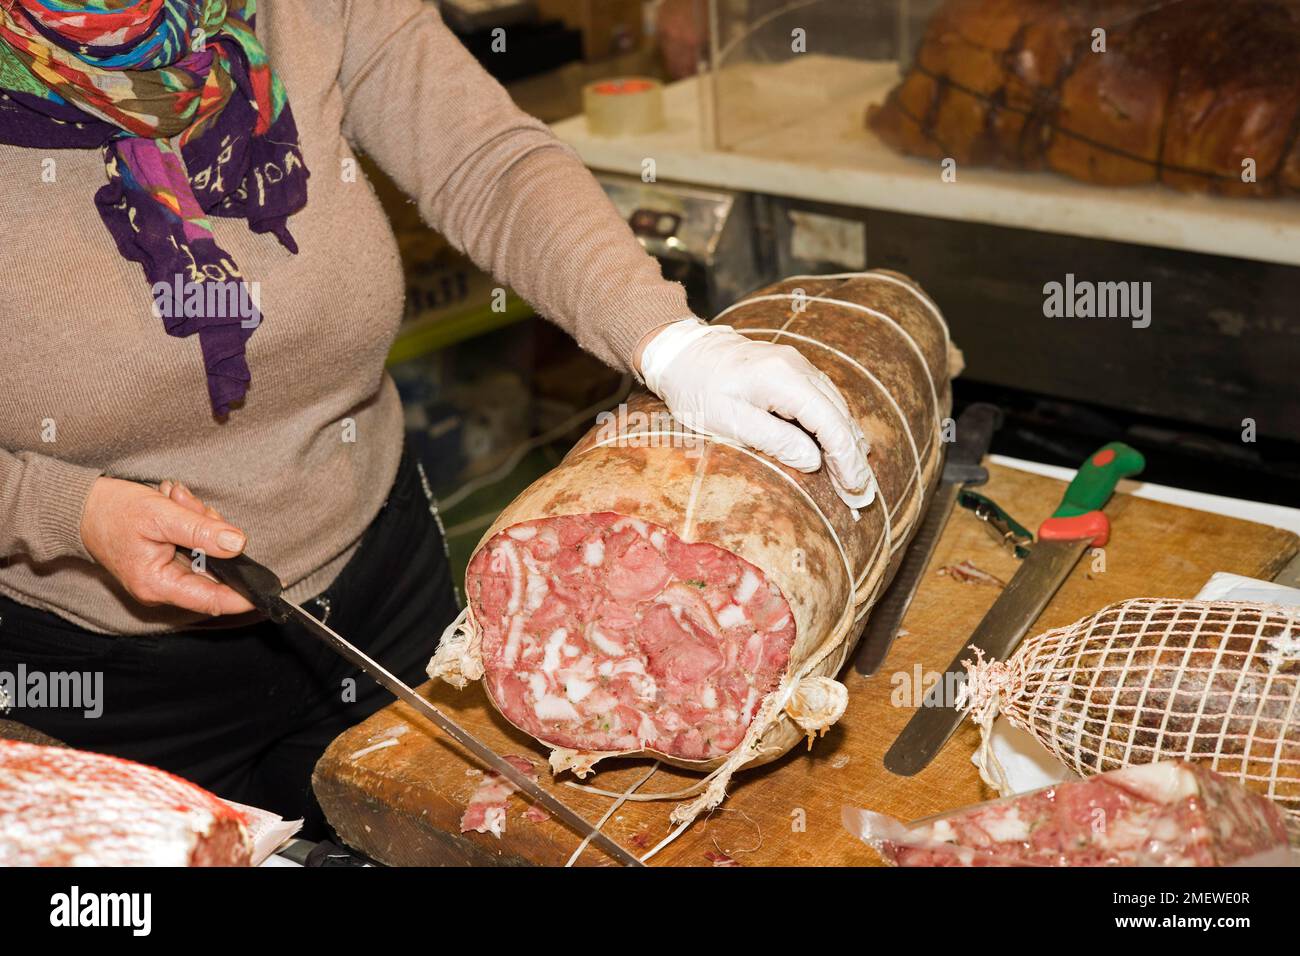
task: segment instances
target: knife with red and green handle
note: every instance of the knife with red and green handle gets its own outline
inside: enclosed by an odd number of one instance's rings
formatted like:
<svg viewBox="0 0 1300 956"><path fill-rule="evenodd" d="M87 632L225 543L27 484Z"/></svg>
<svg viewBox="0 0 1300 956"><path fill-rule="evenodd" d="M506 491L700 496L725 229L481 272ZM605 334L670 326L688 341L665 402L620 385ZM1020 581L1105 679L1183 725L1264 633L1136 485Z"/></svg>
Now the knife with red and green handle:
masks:
<svg viewBox="0 0 1300 956"><path fill-rule="evenodd" d="M1040 525L1037 544L963 647L956 655L941 680L935 684L884 757L885 768L898 775L912 776L928 765L964 720L966 713L954 706L955 695L967 677L963 661L972 659L977 648L989 659L1004 660L1016 647L1088 548L1105 546L1110 537L1110 523L1102 510L1120 480L1141 472L1145 463L1141 454L1126 444L1114 441L1100 448L1081 466L1054 513Z"/></svg>

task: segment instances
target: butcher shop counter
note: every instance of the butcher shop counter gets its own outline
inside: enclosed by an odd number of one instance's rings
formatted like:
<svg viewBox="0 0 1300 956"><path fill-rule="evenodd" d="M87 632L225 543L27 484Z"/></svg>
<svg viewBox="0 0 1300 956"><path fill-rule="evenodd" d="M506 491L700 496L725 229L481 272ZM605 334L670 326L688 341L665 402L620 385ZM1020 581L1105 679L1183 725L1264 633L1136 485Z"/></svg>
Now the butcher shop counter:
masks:
<svg viewBox="0 0 1300 956"><path fill-rule="evenodd" d="M842 677L851 695L845 716L809 749L798 748L771 764L737 773L722 806L702 817L648 861L650 865L697 866L871 865L880 862L873 851L846 832L840 823L843 806L867 807L907 821L991 798L970 758L979 741L975 725L965 725L928 768L910 779L890 774L881 758L912 714L924 676L942 671L999 594L998 588L937 573L964 560L1005 581L1015 573L1017 561L993 542L979 522L960 510L954 513L932 557L897 641L879 672L869 680L848 669ZM461 818L483 779L482 768L405 705L394 703L337 738L317 765L313 784L324 811L343 842L378 861L394 865L580 865L613 865L610 859L554 819L546 819L516 794L508 799L504 834L461 832ZM1127 483L1107 507L1114 529L1102 569L1081 561L1034 626L1033 632L1073 622L1112 602L1143 596L1192 598L1216 570L1271 580L1298 554L1298 536L1291 530L1197 508L1237 511L1249 504L1191 498L1173 490ZM440 682L423 685L420 692L499 753L527 756L541 772L543 785L621 844L644 855L668 835L674 798L616 804L619 794L670 794L688 788L699 776L645 759L610 761L585 781L547 774L545 748L509 724L488 702L479 682L460 691ZM990 460L990 482L982 490L1031 527L1048 516L1062 497L1065 481ZM1250 512L1253 517L1293 526L1300 513L1282 509ZM1155 499L1172 497L1196 508Z"/></svg>

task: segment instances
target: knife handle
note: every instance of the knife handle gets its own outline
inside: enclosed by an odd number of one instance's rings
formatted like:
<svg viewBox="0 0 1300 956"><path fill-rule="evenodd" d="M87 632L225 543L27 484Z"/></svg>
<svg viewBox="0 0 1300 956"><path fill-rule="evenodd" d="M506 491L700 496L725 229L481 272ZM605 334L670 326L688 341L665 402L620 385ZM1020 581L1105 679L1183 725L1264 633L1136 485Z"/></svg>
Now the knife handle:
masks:
<svg viewBox="0 0 1300 956"><path fill-rule="evenodd" d="M1001 427L1004 417L1000 408L988 403L976 402L966 407L956 421L956 432L954 446L948 450L944 467L945 479L971 486L982 485L988 481L988 473L982 466L983 458L990 446L994 432Z"/></svg>
<svg viewBox="0 0 1300 956"><path fill-rule="evenodd" d="M1093 547L1105 546L1109 537L1109 521L1101 510L1113 493L1120 479L1140 473L1146 465L1140 452L1121 442L1112 442L1103 446L1085 461L1068 487L1058 508L1039 528L1039 540L1075 540L1090 538Z"/></svg>
<svg viewBox="0 0 1300 956"><path fill-rule="evenodd" d="M243 554L230 558L219 558L203 553L201 568L248 599L256 608L274 619L278 619L280 615L276 602L283 590L281 582L273 572L255 560ZM186 551L182 548L177 551L183 558Z"/></svg>

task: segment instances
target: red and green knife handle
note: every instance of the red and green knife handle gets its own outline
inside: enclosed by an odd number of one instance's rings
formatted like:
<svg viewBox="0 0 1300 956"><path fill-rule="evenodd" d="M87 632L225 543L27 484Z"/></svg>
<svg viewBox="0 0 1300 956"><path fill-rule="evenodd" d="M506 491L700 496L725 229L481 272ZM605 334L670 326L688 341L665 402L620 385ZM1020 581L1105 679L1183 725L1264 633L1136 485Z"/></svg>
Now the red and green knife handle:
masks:
<svg viewBox="0 0 1300 956"><path fill-rule="evenodd" d="M1090 539L1093 547L1102 547L1108 542L1110 530L1109 522L1102 510L1121 479L1140 473L1146 464L1140 452L1121 442L1110 442L1094 453L1079 469L1055 512L1039 528L1039 540L1069 540Z"/></svg>

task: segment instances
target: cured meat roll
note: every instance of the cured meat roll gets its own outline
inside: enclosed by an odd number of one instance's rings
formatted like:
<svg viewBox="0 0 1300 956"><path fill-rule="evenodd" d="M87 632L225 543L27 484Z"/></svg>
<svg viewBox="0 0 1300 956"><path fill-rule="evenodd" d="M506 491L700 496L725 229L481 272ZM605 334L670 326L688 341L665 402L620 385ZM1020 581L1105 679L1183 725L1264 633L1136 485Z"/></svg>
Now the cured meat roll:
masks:
<svg viewBox="0 0 1300 956"><path fill-rule="evenodd" d="M208 792L162 770L110 756L69 749L0 740L0 866L249 866L253 847L241 813Z"/></svg>
<svg viewBox="0 0 1300 956"><path fill-rule="evenodd" d="M1005 777L987 742L993 720L999 712L1040 741L1069 768L1082 776L1169 759L1198 761L1279 803L1294 833L1300 832L1300 610L1241 602L1137 599L1111 605L1069 626L1046 631L1025 641L1006 662L968 661L967 703L986 740L976 757L986 781L1005 793Z"/></svg>
<svg viewBox="0 0 1300 956"><path fill-rule="evenodd" d="M1177 762L1164 762L1109 772L1084 781L1069 782L974 806L906 826L880 814L845 808L845 827L874 846L885 861L900 866L1087 866L1221 866L1245 862L1293 865L1281 813L1270 801L1203 767Z"/></svg>
<svg viewBox="0 0 1300 956"><path fill-rule="evenodd" d="M644 393L600 420L555 469L523 492L489 528L468 565L464 618L445 635L428 671L458 685L482 677L492 703L513 723L552 748L552 767L585 773L599 758L647 753L681 766L721 771L715 783L741 764L768 761L838 720L847 697L834 678L849 654L861 620L892 574L942 463L940 428L950 411L950 345L937 307L908 278L879 270L859 275L790 278L744 299L717 317L746 335L796 348L836 383L870 442L876 493L871 504L856 512L841 501L824 470L803 475L747 449L691 432L672 419L663 403Z"/></svg>
<svg viewBox="0 0 1300 956"><path fill-rule="evenodd" d="M1300 194L1300 8L1294 0L1092 0L1086 3L1061 3L1056 0L948 0L931 19L911 68L883 105L869 112L869 125L889 146L904 153L967 164L1053 170L1094 184L1121 185L1161 182L1182 190L1259 197Z"/></svg>

